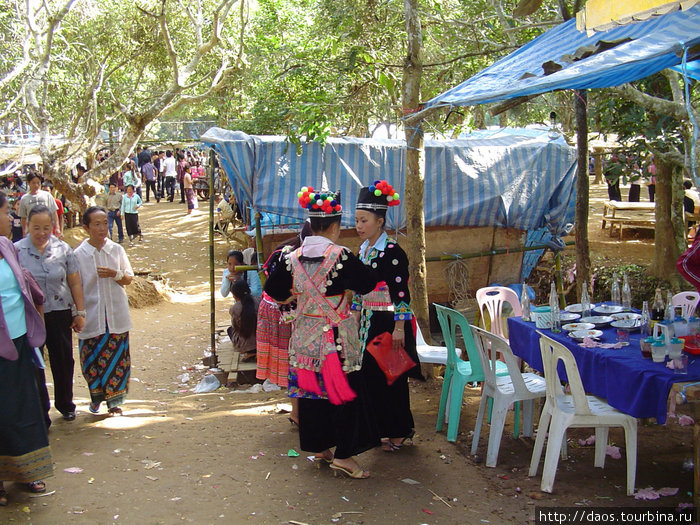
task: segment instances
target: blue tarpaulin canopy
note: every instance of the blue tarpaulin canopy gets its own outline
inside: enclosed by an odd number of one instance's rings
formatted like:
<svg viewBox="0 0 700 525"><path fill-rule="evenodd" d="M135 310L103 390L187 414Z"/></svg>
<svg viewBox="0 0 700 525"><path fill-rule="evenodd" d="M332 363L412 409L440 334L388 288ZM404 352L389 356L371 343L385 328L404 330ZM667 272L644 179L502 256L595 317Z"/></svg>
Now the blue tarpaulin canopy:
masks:
<svg viewBox="0 0 700 525"><path fill-rule="evenodd" d="M576 20L572 19L546 32L514 52L457 86L428 101L424 107L459 105L464 106L495 102L517 97L534 95L554 90L604 88L638 80L683 62L685 50L700 43L700 4L691 8L589 35L576 29ZM697 62L690 67L697 72ZM698 58L691 55L688 60Z"/></svg>
<svg viewBox="0 0 700 525"><path fill-rule="evenodd" d="M528 133L502 133L495 136L477 135L464 139L445 141L425 140L425 198L424 209L426 226L495 226L531 230L546 227L555 235L561 234L573 220L576 153L562 138L551 140L546 132ZM380 179L388 179L403 199L406 141L352 138L332 138L324 145L317 143L305 144L301 154L282 137L252 136L212 127L200 139L215 150L230 181L237 203L249 205L255 210L291 219L272 223L303 221L306 212L298 205L297 192L304 185L341 191L343 209L343 226L354 226L354 208L360 188ZM390 228L405 228L406 208L402 205L390 209L386 221Z"/></svg>

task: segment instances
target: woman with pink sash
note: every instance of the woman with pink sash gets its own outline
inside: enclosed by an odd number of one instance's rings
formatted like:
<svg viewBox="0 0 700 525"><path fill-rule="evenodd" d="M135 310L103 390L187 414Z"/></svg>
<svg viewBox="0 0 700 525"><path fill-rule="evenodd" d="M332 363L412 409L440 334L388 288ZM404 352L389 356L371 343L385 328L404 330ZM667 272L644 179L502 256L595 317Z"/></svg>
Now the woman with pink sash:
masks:
<svg viewBox="0 0 700 525"><path fill-rule="evenodd" d="M335 474L342 473L354 479L367 479L370 473L359 465L353 456L379 445L379 435L366 403L367 397L359 371L362 363L362 346L359 339L357 322L350 312L349 302L352 292L366 294L378 283L374 273L346 248L334 244L339 237L342 211L339 196L331 192L317 192L311 187L305 187L298 193L300 206L308 210L312 233L304 239L301 247L285 255L283 264L278 264L265 283L265 292L281 304L297 300L289 348L290 363L289 382L289 396L299 398L299 423L300 449L314 453L316 466L327 462Z"/></svg>

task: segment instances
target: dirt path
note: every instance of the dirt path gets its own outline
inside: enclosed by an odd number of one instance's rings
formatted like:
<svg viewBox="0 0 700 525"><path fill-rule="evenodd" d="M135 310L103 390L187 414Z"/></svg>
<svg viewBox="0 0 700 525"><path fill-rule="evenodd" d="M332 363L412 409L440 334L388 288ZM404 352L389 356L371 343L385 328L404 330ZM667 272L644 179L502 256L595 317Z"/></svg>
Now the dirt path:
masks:
<svg viewBox="0 0 700 525"><path fill-rule="evenodd" d="M372 471L372 479L361 481L334 478L327 467L317 471L298 448L298 436L283 412L290 407L283 392L248 394L223 390L198 396L190 391L204 373L196 367L209 342L208 255L203 212L187 217L179 204L147 204L141 215L145 241L126 248L135 270L161 273L178 293L171 300L152 307L132 310L132 380L124 417L112 418L88 414L88 391L78 369L75 378L78 418L73 422L64 422L54 410L50 436L57 476L47 480L49 495L35 499L10 483L10 506L0 510L0 522L51 524L78 523L100 524L243 523L278 524L292 521L304 523L423 524L531 523L535 505L634 506L645 505L624 495L625 461L608 458L605 470L593 469L593 449L577 447L576 438L588 437L590 431L571 432L570 461L560 463L553 495L539 493L539 479L526 477L533 442L530 438L512 439L512 419L507 422L497 468L487 469L468 453L480 390L468 389L458 442L452 445L434 427L442 380L412 384L412 401L417 430L415 445L392 455L376 449L362 455L359 461ZM680 470L684 459L691 456L692 430L674 424L640 426L637 487L680 487L678 496L645 504L671 506L689 501L693 473ZM228 245L217 239L218 280ZM217 315L224 321L229 301L217 299ZM488 431L485 427L479 454L484 454ZM623 444L622 433L611 432L612 440ZM191 378L183 384L177 377L186 372ZM288 457L290 449L300 452L299 457ZM83 470L77 473L65 472L73 466Z"/></svg>

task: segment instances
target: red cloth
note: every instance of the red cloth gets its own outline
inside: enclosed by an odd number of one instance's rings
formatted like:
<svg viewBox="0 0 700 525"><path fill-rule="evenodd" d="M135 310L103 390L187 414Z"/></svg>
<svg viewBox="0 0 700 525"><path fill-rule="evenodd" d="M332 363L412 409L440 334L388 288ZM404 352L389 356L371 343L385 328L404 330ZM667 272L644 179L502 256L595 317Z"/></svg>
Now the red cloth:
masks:
<svg viewBox="0 0 700 525"><path fill-rule="evenodd" d="M700 292L700 236L696 236L695 240L689 249L685 253L681 255L677 261L676 266L681 275Z"/></svg>

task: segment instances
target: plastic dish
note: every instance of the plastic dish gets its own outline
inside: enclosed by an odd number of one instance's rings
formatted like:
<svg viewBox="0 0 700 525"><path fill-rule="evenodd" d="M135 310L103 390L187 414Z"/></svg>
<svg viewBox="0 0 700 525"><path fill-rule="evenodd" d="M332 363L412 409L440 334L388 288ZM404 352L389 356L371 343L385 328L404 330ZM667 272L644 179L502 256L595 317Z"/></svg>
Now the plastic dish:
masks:
<svg viewBox="0 0 700 525"><path fill-rule="evenodd" d="M577 313L565 312L561 312L560 315L560 321L563 322L569 322L577 320L581 317L581 315Z"/></svg>
<svg viewBox="0 0 700 525"><path fill-rule="evenodd" d="M570 331L589 330L594 329L595 325L592 323L583 323L579 322L577 323L571 323L563 325L562 329L568 332Z"/></svg>
<svg viewBox="0 0 700 525"><path fill-rule="evenodd" d="M641 319L641 315L633 312L626 312L622 313L614 313L609 316L616 321L637 320Z"/></svg>
<svg viewBox="0 0 700 525"><path fill-rule="evenodd" d="M626 320L617 320L610 323L612 327L617 328L625 328L632 332L640 329L641 325L638 320L634 319L628 319Z"/></svg>
<svg viewBox="0 0 700 525"><path fill-rule="evenodd" d="M565 310L568 312L578 313L582 313L582 306L580 303L577 303L566 306ZM591 308L595 308L595 304L591 303Z"/></svg>
<svg viewBox="0 0 700 525"><path fill-rule="evenodd" d="M694 342L695 336L682 336L678 338L685 340L684 348L683 349L686 353L694 355L700 355L700 346L697 346L695 340Z"/></svg>
<svg viewBox="0 0 700 525"><path fill-rule="evenodd" d="M570 332L568 335L574 339L581 340L585 338L592 338L594 339L602 336L603 332L600 330L587 330L581 330Z"/></svg>
<svg viewBox="0 0 700 525"><path fill-rule="evenodd" d="M593 311L597 313L607 315L621 312L625 309L621 306L615 305L601 305L594 308L593 307Z"/></svg>
<svg viewBox="0 0 700 525"><path fill-rule="evenodd" d="M614 320L612 317L606 316L592 316L588 317L584 317L579 320L581 322L592 323L598 327L607 325Z"/></svg>

